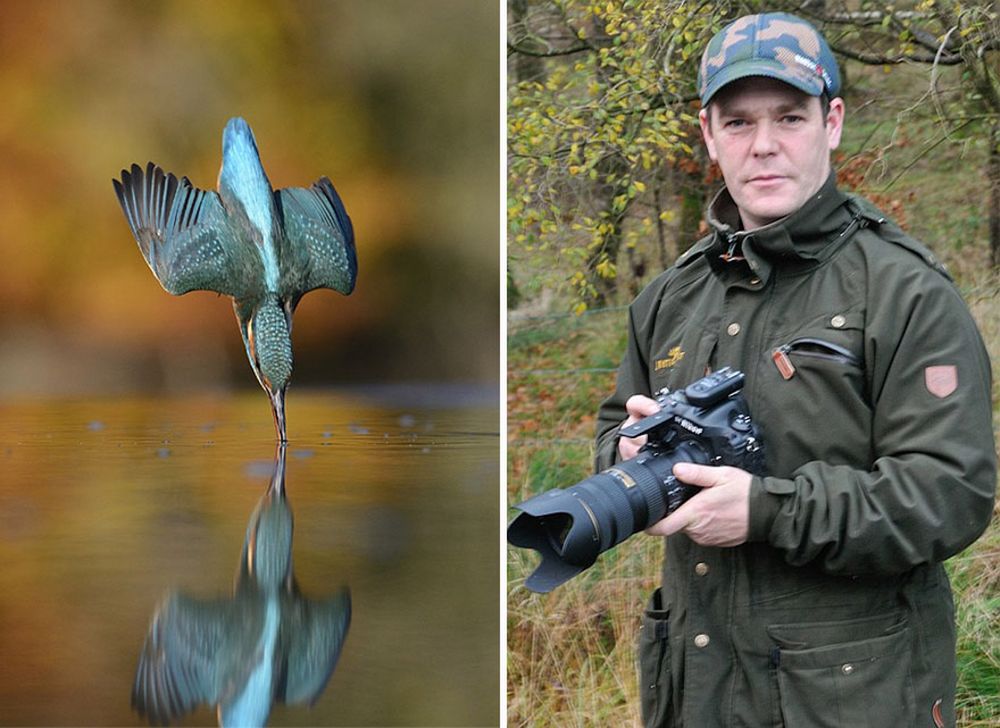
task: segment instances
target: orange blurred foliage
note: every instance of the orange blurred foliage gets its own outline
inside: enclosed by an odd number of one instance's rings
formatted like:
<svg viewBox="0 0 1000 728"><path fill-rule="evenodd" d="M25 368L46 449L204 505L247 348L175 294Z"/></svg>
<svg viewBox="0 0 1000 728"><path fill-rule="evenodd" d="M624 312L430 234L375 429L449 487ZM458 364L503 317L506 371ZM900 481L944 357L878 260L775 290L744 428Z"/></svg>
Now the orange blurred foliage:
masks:
<svg viewBox="0 0 1000 728"><path fill-rule="evenodd" d="M204 188L213 188L220 160L222 127L230 116L243 115L253 127L273 186L306 186L323 174L334 180L355 225L359 263L358 288L349 299L327 292L307 295L295 320L296 383L324 384L391 379L499 381L499 16L492 5L457 1L354 3L240 1L235 3L11 0L0 5L0 99L0 256L0 396L254 386L228 300L203 292L173 300L161 289L141 259L109 183L122 167L151 160Z"/></svg>

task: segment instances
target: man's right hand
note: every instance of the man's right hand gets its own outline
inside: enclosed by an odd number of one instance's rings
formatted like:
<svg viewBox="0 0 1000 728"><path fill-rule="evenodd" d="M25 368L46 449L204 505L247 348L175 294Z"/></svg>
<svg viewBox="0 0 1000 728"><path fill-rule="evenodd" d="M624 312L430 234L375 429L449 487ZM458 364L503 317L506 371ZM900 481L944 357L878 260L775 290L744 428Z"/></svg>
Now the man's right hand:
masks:
<svg viewBox="0 0 1000 728"><path fill-rule="evenodd" d="M633 395L626 401L625 408L629 415L627 419L621 424L620 428L626 427L638 421L659 411L660 407L655 400L643 395ZM648 440L646 434L635 438L619 437L618 450L621 459L625 460L635 457L640 449Z"/></svg>

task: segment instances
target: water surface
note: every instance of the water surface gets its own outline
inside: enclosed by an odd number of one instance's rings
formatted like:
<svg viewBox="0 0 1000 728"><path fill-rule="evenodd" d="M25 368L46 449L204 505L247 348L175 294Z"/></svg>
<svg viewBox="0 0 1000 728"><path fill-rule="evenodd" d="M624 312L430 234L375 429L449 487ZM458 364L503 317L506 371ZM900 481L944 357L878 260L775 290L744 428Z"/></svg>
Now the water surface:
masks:
<svg viewBox="0 0 1000 728"><path fill-rule="evenodd" d="M248 520L274 472L274 430L266 398L257 391L245 395L26 402L0 406L0 725L127 725L141 722L128 703L132 681L149 622L159 603L174 589L209 600L231 594ZM286 485L295 525L292 553L296 580L304 595L321 597L347 585L352 598L352 624L335 672L313 708L275 705L270 725L497 725L499 720L499 419L496 391L416 387L349 394L290 389L287 403L289 430ZM215 712L203 707L181 722L188 725L214 725Z"/></svg>

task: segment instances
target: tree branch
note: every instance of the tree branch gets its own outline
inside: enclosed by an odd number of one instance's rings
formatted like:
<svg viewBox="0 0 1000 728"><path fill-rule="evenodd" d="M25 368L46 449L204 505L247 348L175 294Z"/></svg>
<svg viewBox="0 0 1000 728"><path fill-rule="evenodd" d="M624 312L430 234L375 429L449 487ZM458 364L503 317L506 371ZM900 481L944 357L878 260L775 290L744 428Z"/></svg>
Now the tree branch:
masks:
<svg viewBox="0 0 1000 728"><path fill-rule="evenodd" d="M590 45L583 44L563 49L559 49L544 51L538 51L527 48L508 41L507 44L508 54L515 53L541 58L550 58L571 55L582 52L587 52L594 50Z"/></svg>
<svg viewBox="0 0 1000 728"><path fill-rule="evenodd" d="M831 44L832 50L839 54L867 65L895 65L907 62L912 62L950 66L955 65L960 65L964 60L960 54L946 54L937 59L937 54L928 53L922 54L912 54L882 55L858 51L842 46Z"/></svg>

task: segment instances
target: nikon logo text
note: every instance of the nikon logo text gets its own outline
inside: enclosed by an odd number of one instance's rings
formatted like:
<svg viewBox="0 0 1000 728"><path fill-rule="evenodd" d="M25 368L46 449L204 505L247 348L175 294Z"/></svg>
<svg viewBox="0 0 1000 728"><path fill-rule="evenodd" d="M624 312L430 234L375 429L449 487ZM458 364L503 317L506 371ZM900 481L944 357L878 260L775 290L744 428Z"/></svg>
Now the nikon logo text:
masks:
<svg viewBox="0 0 1000 728"><path fill-rule="evenodd" d="M697 435L701 435L703 432L703 428L692 423L685 419L679 418L675 421L679 426Z"/></svg>

